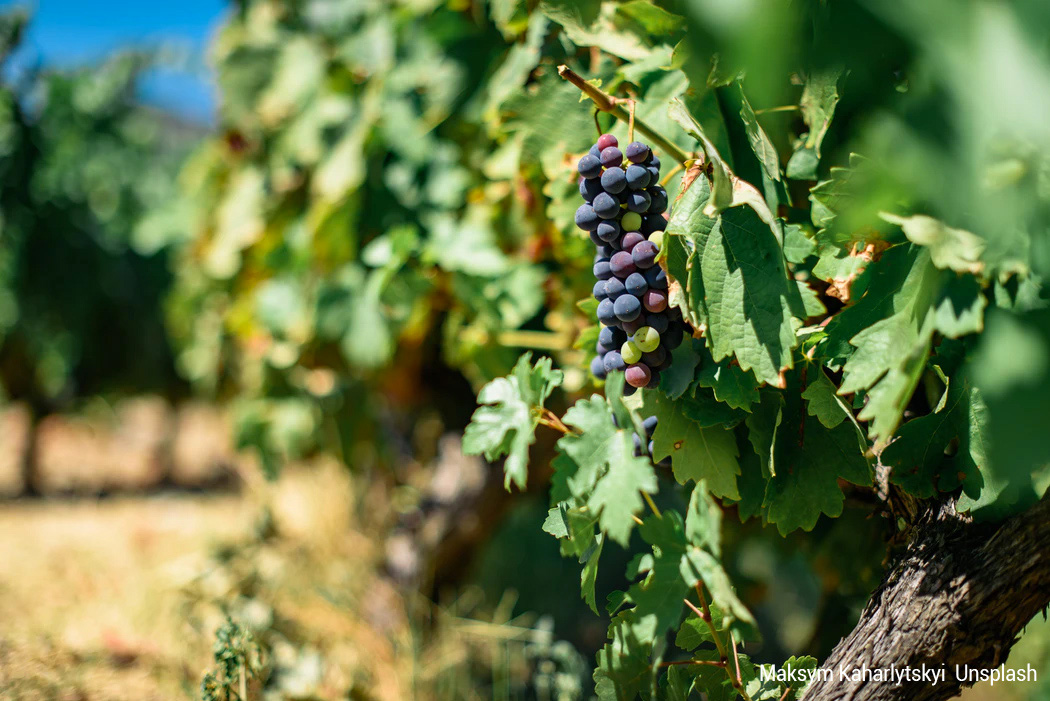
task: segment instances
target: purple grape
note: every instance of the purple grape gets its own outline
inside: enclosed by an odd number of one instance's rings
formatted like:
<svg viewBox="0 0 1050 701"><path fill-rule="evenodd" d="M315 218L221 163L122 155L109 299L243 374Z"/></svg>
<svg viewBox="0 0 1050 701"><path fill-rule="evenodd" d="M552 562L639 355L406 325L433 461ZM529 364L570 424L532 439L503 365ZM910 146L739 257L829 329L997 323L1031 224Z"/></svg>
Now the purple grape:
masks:
<svg viewBox="0 0 1050 701"><path fill-rule="evenodd" d="M609 243L616 239L620 235L621 231L619 223L614 220L605 220L600 222L596 230L597 236L604 243Z"/></svg>
<svg viewBox="0 0 1050 701"><path fill-rule="evenodd" d="M632 163L639 164L645 161L650 155L650 148L644 143L635 141L631 143L626 147L625 152L627 159Z"/></svg>
<svg viewBox="0 0 1050 701"><path fill-rule="evenodd" d="M633 451L634 456L639 457L642 455L642 443L641 439L637 433L632 433Z"/></svg>
<svg viewBox="0 0 1050 701"><path fill-rule="evenodd" d="M668 286L667 282L666 273L661 266L653 266L644 272L645 279L651 289L662 289L666 290Z"/></svg>
<svg viewBox="0 0 1050 701"><path fill-rule="evenodd" d="M650 183L655 184L659 183L659 168L655 166L650 165L645 167L646 170L650 177Z"/></svg>
<svg viewBox="0 0 1050 701"><path fill-rule="evenodd" d="M628 322L622 322L622 328L625 334L632 335L639 329L647 325L647 320L648 318L646 314L642 313L635 320Z"/></svg>
<svg viewBox="0 0 1050 701"><path fill-rule="evenodd" d="M667 222L662 215L656 214L645 214L642 218L642 222L639 231L647 237L656 231L661 231L666 230Z"/></svg>
<svg viewBox="0 0 1050 701"><path fill-rule="evenodd" d="M629 322L638 318L642 310L642 305L638 298L632 295L624 294L615 300L614 307L614 313L617 319L624 322Z"/></svg>
<svg viewBox="0 0 1050 701"><path fill-rule="evenodd" d="M586 179L581 176L579 179L579 191L582 198L588 203L592 202L595 196L603 191L598 179Z"/></svg>
<svg viewBox="0 0 1050 701"><path fill-rule="evenodd" d="M662 345L657 347L654 351L642 354L642 361L652 369L657 368L663 364L667 356L667 351Z"/></svg>
<svg viewBox="0 0 1050 701"><path fill-rule="evenodd" d="M601 149L595 144L590 147L588 153L593 156L600 161L600 153Z"/></svg>
<svg viewBox="0 0 1050 701"><path fill-rule="evenodd" d="M642 213L647 211L650 205L650 195L644 190L629 192L626 204L628 209L633 212ZM596 203L598 198L594 199Z"/></svg>
<svg viewBox="0 0 1050 701"><path fill-rule="evenodd" d="M597 141L596 146L600 151L610 147L618 147L618 141L616 137L611 134L602 134Z"/></svg>
<svg viewBox="0 0 1050 701"><path fill-rule="evenodd" d="M643 427L647 438L651 438L658 424L658 416L649 416L643 420Z"/></svg>
<svg viewBox="0 0 1050 701"><path fill-rule="evenodd" d="M648 383L645 386L645 388L650 389L657 389L660 383L661 373L656 370L650 370L650 375Z"/></svg>
<svg viewBox="0 0 1050 701"><path fill-rule="evenodd" d="M614 350L606 354L603 358L603 365L607 373L611 372L622 371L624 370L626 366L619 352Z"/></svg>
<svg viewBox="0 0 1050 701"><path fill-rule="evenodd" d="M650 158L646 161L646 165L653 166L659 169L661 163L659 158L655 154L650 151Z"/></svg>
<svg viewBox="0 0 1050 701"><path fill-rule="evenodd" d="M668 301L668 296L666 292L661 290L648 290L642 298L643 305L648 312L657 313L664 311L667 307Z"/></svg>
<svg viewBox="0 0 1050 701"><path fill-rule="evenodd" d="M648 366L643 363L637 363L626 368L625 373L625 379L629 385L639 388L647 386L651 379L652 374Z"/></svg>
<svg viewBox="0 0 1050 701"><path fill-rule="evenodd" d="M611 146L601 151L600 161L601 165L607 168L615 168L621 165L623 158L623 154L616 146Z"/></svg>
<svg viewBox="0 0 1050 701"><path fill-rule="evenodd" d="M590 363L590 372L599 380L605 379L607 375L603 362L603 358L599 356L595 356Z"/></svg>
<svg viewBox="0 0 1050 701"><path fill-rule="evenodd" d="M596 196L592 204L593 211L602 219L611 219L617 216L620 210L619 202L613 196L606 192L603 192ZM593 226L597 229L597 221Z"/></svg>
<svg viewBox="0 0 1050 701"><path fill-rule="evenodd" d="M578 227L585 231L595 231L600 220L591 204L583 204L576 210L575 217L575 222Z"/></svg>
<svg viewBox="0 0 1050 701"><path fill-rule="evenodd" d="M600 281L608 280L613 277L613 275L609 259L605 258L600 258L593 264L593 275Z"/></svg>
<svg viewBox="0 0 1050 701"><path fill-rule="evenodd" d="M625 332L619 328L607 326L602 328L599 333L599 342L606 346L614 348L619 348L626 340L627 336Z"/></svg>
<svg viewBox="0 0 1050 701"><path fill-rule="evenodd" d="M645 188L651 183L651 176L648 170L643 166L633 164L627 167L625 177L626 185L633 190L640 190ZM603 176L603 187L604 185L604 174Z"/></svg>
<svg viewBox="0 0 1050 701"><path fill-rule="evenodd" d="M653 455L654 449L654 441L650 440L647 446L647 450L650 457Z"/></svg>
<svg viewBox="0 0 1050 701"><path fill-rule="evenodd" d="M606 281L605 282L605 290L607 298L615 302L621 295L625 294L626 290L624 283L620 279L613 277Z"/></svg>
<svg viewBox="0 0 1050 701"><path fill-rule="evenodd" d="M638 268L645 269L651 268L655 263L655 259L658 253L657 247L650 241L646 240L639 243L632 249L631 256L635 266ZM617 266L611 262L617 257L615 256L609 261L615 275Z"/></svg>
<svg viewBox="0 0 1050 701"><path fill-rule="evenodd" d="M646 239L638 232L627 232L620 241L620 245L623 251L630 253L635 246Z"/></svg>
<svg viewBox="0 0 1050 701"><path fill-rule="evenodd" d="M637 390L637 388L630 385L625 385L623 389L623 396L628 397L632 396Z"/></svg>
<svg viewBox="0 0 1050 701"><path fill-rule="evenodd" d="M651 214L661 214L666 211L668 202L666 190L660 186L655 186L648 189L650 197L650 206L648 212Z"/></svg>
<svg viewBox="0 0 1050 701"><path fill-rule="evenodd" d="M661 335L661 346L665 347L669 351L675 350L684 341L684 329L681 323L676 322L670 325L667 331Z"/></svg>
<svg viewBox="0 0 1050 701"><path fill-rule="evenodd" d="M620 193L628 187L628 181L623 170L617 167L613 167L605 170L600 179L600 185L607 192L615 194Z"/></svg>
<svg viewBox="0 0 1050 701"><path fill-rule="evenodd" d="M587 154L582 157L578 164L578 171L584 178L591 179L598 178L602 173L602 161L591 154Z"/></svg>
<svg viewBox="0 0 1050 701"><path fill-rule="evenodd" d="M604 258L607 260L618 250L607 244L605 244L596 247L597 255L596 253L596 258Z"/></svg>
<svg viewBox="0 0 1050 701"><path fill-rule="evenodd" d="M605 290L606 282L605 280L597 280L594 285L592 291L595 299L600 302L608 296Z"/></svg>
<svg viewBox="0 0 1050 701"><path fill-rule="evenodd" d="M633 261L632 254L625 251L619 251L610 258L610 267L612 274L619 278L624 279L636 270L636 266Z"/></svg>
<svg viewBox="0 0 1050 701"><path fill-rule="evenodd" d="M600 246L605 243L598 237L596 229L588 232L590 239L595 246Z"/></svg>
<svg viewBox="0 0 1050 701"><path fill-rule="evenodd" d="M648 285L644 276L640 272L635 272L628 276L624 283L626 291L633 295L641 298L648 290Z"/></svg>
<svg viewBox="0 0 1050 701"><path fill-rule="evenodd" d="M657 333L662 335L668 330L670 322L669 316L665 313L650 313L646 315L649 322L648 325L652 327Z"/></svg>
<svg viewBox="0 0 1050 701"><path fill-rule="evenodd" d="M617 319L614 304L612 300L606 299L599 303L596 314L599 321L606 326L611 326Z"/></svg>

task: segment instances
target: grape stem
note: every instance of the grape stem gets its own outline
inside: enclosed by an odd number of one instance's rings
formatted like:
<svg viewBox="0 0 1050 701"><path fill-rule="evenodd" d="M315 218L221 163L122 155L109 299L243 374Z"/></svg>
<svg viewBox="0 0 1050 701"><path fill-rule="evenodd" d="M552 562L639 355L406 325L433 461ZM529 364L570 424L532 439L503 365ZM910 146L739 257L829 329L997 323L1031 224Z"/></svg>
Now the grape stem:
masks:
<svg viewBox="0 0 1050 701"><path fill-rule="evenodd" d="M608 94L585 80L566 65L561 65L558 69L559 76L569 81L594 102L595 106L600 110L608 113L620 120L629 124L631 123L631 114L620 105L621 99ZM655 131L641 119L635 117L633 121L635 129L649 138L651 142L680 163L684 163L691 159L688 154Z"/></svg>

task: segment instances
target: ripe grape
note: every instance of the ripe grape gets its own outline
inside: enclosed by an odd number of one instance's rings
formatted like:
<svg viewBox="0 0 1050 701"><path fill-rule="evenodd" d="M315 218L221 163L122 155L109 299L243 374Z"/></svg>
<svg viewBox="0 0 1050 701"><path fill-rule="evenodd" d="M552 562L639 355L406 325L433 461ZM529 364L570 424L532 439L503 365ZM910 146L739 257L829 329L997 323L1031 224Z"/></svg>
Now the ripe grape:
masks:
<svg viewBox="0 0 1050 701"><path fill-rule="evenodd" d="M596 356L591 359L590 367L591 373L599 380L605 379L607 375L604 365L602 356Z"/></svg>
<svg viewBox="0 0 1050 701"><path fill-rule="evenodd" d="M644 353L655 351L660 344L661 338L658 332L651 327L647 326L639 329L634 333L631 339L638 348Z"/></svg>
<svg viewBox="0 0 1050 701"><path fill-rule="evenodd" d="M628 232L633 231L638 231L643 222L642 218L638 213L632 212L626 212L621 219L621 225L623 230Z"/></svg>
<svg viewBox="0 0 1050 701"><path fill-rule="evenodd" d="M628 322L637 318L642 310L642 306L637 297L625 294L616 299L614 305L614 313L617 319L624 322Z"/></svg>
<svg viewBox="0 0 1050 701"><path fill-rule="evenodd" d="M593 156L600 161L600 153L601 149L595 144L590 147L588 154Z"/></svg>
<svg viewBox="0 0 1050 701"><path fill-rule="evenodd" d="M606 281L602 280L597 280L593 287L593 295L596 300L600 302L608 296L605 290Z"/></svg>
<svg viewBox="0 0 1050 701"><path fill-rule="evenodd" d="M605 354L603 358L603 364L607 373L610 372L621 371L625 369L626 365L618 351L613 350Z"/></svg>
<svg viewBox="0 0 1050 701"><path fill-rule="evenodd" d="M641 313L637 318L629 322L622 322L623 331L627 334L632 335L639 329L647 325L647 315Z"/></svg>
<svg viewBox="0 0 1050 701"><path fill-rule="evenodd" d="M645 279L651 289L666 289L668 288L665 270L658 266L654 266L644 272Z"/></svg>
<svg viewBox="0 0 1050 701"><path fill-rule="evenodd" d="M654 183L654 184L659 182L659 168L655 166L649 165L646 166L646 170L650 175L650 182Z"/></svg>
<svg viewBox="0 0 1050 701"><path fill-rule="evenodd" d="M629 211L640 213L646 212L650 204L650 198L648 193L644 190L629 192L626 204Z"/></svg>
<svg viewBox="0 0 1050 701"><path fill-rule="evenodd" d="M599 333L599 342L609 347L615 348L620 346L626 340L626 336L625 332L618 328L612 327L603 327Z"/></svg>
<svg viewBox="0 0 1050 701"><path fill-rule="evenodd" d="M608 134L602 134L598 139L596 145L599 150L603 150L609 147L614 147L618 146L618 140L614 135L606 133Z"/></svg>
<svg viewBox="0 0 1050 701"><path fill-rule="evenodd" d="M646 167L633 164L627 167L625 177L625 182L628 187L633 190L640 190L647 187L651 181L651 175Z"/></svg>
<svg viewBox="0 0 1050 701"><path fill-rule="evenodd" d="M595 347L595 351L599 356L603 356L611 350L617 350L613 347L609 347L604 345L599 342L596 342Z"/></svg>
<svg viewBox="0 0 1050 701"><path fill-rule="evenodd" d="M623 160L623 154L616 146L611 146L601 150L600 164L607 168L614 168L620 166Z"/></svg>
<svg viewBox="0 0 1050 701"><path fill-rule="evenodd" d="M633 453L636 457L640 457L642 454L642 442L640 436L636 433L632 433Z"/></svg>
<svg viewBox="0 0 1050 701"><path fill-rule="evenodd" d="M655 369L663 364L667 357L667 352L663 345L657 347L654 351L642 354L642 362L645 362L651 369Z"/></svg>
<svg viewBox="0 0 1050 701"><path fill-rule="evenodd" d="M643 304L646 310L650 312L663 312L667 307L668 297L666 292L661 290L649 290L642 298Z"/></svg>
<svg viewBox="0 0 1050 701"><path fill-rule="evenodd" d="M626 252L630 253L633 248L639 243L646 239L638 232L626 232L620 242L621 249Z"/></svg>
<svg viewBox="0 0 1050 701"><path fill-rule="evenodd" d="M668 329L670 322L668 315L664 313L651 313L646 315L649 322L648 325L652 327L660 334L665 333Z"/></svg>
<svg viewBox="0 0 1050 701"><path fill-rule="evenodd" d="M642 234L648 236L656 231L661 231L666 230L667 222L662 215L652 214L646 214L642 219L641 225L638 229Z"/></svg>
<svg viewBox="0 0 1050 701"><path fill-rule="evenodd" d="M605 244L613 241L620 235L621 231L619 223L614 220L608 220L600 222L596 230L597 235Z"/></svg>
<svg viewBox="0 0 1050 701"><path fill-rule="evenodd" d="M578 172L585 178L589 179L598 178L602 173L602 163L600 159L589 153L581 158L578 164Z"/></svg>
<svg viewBox="0 0 1050 701"><path fill-rule="evenodd" d="M601 185L598 179L586 179L581 176L579 179L579 191L582 198L588 203L592 202L594 197L602 191Z"/></svg>
<svg viewBox="0 0 1050 701"><path fill-rule="evenodd" d="M632 396L637 390L638 388L625 384L623 391L623 396L628 397Z"/></svg>
<svg viewBox="0 0 1050 701"><path fill-rule="evenodd" d="M655 416L651 416L643 419L643 426L645 433L647 437L652 437L653 434L658 424L658 418Z"/></svg>
<svg viewBox="0 0 1050 701"><path fill-rule="evenodd" d="M645 278L641 273L635 272L628 276L624 283L626 291L633 295L637 296L641 298L648 290L648 285Z"/></svg>
<svg viewBox="0 0 1050 701"><path fill-rule="evenodd" d="M627 364L632 364L638 362L642 356L641 352L634 343L630 341L626 341L621 345L620 350L621 355Z"/></svg>
<svg viewBox="0 0 1050 701"><path fill-rule="evenodd" d="M662 337L662 343L668 351L673 351L681 344L684 339L684 329L681 323L675 322L669 326L668 330Z"/></svg>
<svg viewBox="0 0 1050 701"><path fill-rule="evenodd" d="M650 204L649 213L654 214L662 214L667 208L668 200L666 190L660 186L655 186L648 189L650 197ZM627 177L628 184L630 184L630 178Z"/></svg>
<svg viewBox="0 0 1050 701"><path fill-rule="evenodd" d="M649 382L645 386L645 388L650 389L655 389L659 386L661 374L659 371L650 369L650 375Z"/></svg>
<svg viewBox="0 0 1050 701"><path fill-rule="evenodd" d="M652 374L648 366L642 363L635 363L626 368L625 375L625 379L629 385L640 388L647 386L650 382Z"/></svg>
<svg viewBox="0 0 1050 701"><path fill-rule="evenodd" d="M591 207L596 215L602 219L611 219L617 216L620 210L619 202L609 193L603 192L595 197ZM598 221L596 220L592 228L597 229Z"/></svg>
<svg viewBox="0 0 1050 701"><path fill-rule="evenodd" d="M583 204L576 210L575 217L575 222L578 227L585 231L592 231L596 229L599 222L599 218L593 208L591 204Z"/></svg>
<svg viewBox="0 0 1050 701"><path fill-rule="evenodd" d="M623 282L615 276L604 282L605 286L605 293L607 298L615 302L618 298L627 291Z"/></svg>
<svg viewBox="0 0 1050 701"><path fill-rule="evenodd" d="M606 299L599 303L596 314L599 321L606 326L610 326L618 320L615 314L614 301Z"/></svg>
<svg viewBox="0 0 1050 701"><path fill-rule="evenodd" d="M635 141L631 143L626 147L625 151L627 159L632 163L640 164L650 157L650 148L644 143Z"/></svg>
<svg viewBox="0 0 1050 701"><path fill-rule="evenodd" d="M596 229L589 232L589 236L592 242L596 247L603 245L604 242L598 237Z"/></svg>
<svg viewBox="0 0 1050 701"><path fill-rule="evenodd" d="M604 244L596 247L596 254L598 258L603 258L607 260L619 249L614 249L610 244Z"/></svg>
<svg viewBox="0 0 1050 701"><path fill-rule="evenodd" d="M610 259L603 257L596 260L593 266L593 273L596 278L601 281L610 279L613 275L610 264Z"/></svg>
<svg viewBox="0 0 1050 701"><path fill-rule="evenodd" d="M628 181L623 170L618 167L614 167L606 169L600 178L600 186L606 191L610 193L616 194L621 192L628 187Z"/></svg>
<svg viewBox="0 0 1050 701"><path fill-rule="evenodd" d="M630 254L634 264L637 268L646 269L654 265L658 250L652 242L648 241L642 241L633 248ZM614 270L615 275L615 265Z"/></svg>
<svg viewBox="0 0 1050 701"><path fill-rule="evenodd" d="M646 162L646 165L655 166L653 167L660 168L660 160L654 153L650 152L649 158Z"/></svg>
<svg viewBox="0 0 1050 701"><path fill-rule="evenodd" d="M625 251L619 251L610 258L610 268L613 275L622 279L626 279L631 273L635 272L636 267L633 261L632 254Z"/></svg>

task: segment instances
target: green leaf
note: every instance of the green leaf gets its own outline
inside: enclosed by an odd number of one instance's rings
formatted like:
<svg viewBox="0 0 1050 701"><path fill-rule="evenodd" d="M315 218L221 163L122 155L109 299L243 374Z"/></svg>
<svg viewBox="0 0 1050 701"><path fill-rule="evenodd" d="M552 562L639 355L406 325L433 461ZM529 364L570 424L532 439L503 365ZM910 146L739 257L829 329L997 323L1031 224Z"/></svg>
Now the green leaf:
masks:
<svg viewBox="0 0 1050 701"><path fill-rule="evenodd" d="M843 405L842 399L837 396L835 386L823 371L819 368L813 368L815 376L810 381L802 395L807 402L807 411L810 415L814 416L827 428L835 428L850 415Z"/></svg>
<svg viewBox="0 0 1050 701"><path fill-rule="evenodd" d="M778 153L766 133L759 123L755 114L743 91L742 85L738 83L739 93L741 104L740 114L748 141L767 177L778 182L781 178Z"/></svg>
<svg viewBox="0 0 1050 701"><path fill-rule="evenodd" d="M595 587L598 569L598 564L604 542L603 536L597 535L593 547L581 556L580 561L583 566L581 573L581 596L595 614L598 614L595 595Z"/></svg>
<svg viewBox="0 0 1050 701"><path fill-rule="evenodd" d="M633 455L633 444L628 431L615 428L610 407L603 397L595 395L589 399L580 400L564 415L564 422L579 429L581 433L564 435L557 444L578 466L578 471L568 479L568 485L574 496L588 507L598 519L599 528L611 538L626 547L634 522L633 517L644 509L641 492L654 493L658 489L655 472L647 459Z"/></svg>
<svg viewBox="0 0 1050 701"><path fill-rule="evenodd" d="M961 378L951 380L935 412L909 421L898 430L896 440L884 449L880 457L882 463L891 468L890 480L918 498L931 498L937 490L950 491L958 487L962 481L977 478L977 469L985 463L983 434L986 410L978 390ZM955 445L955 457L951 458L945 453L951 443Z"/></svg>
<svg viewBox="0 0 1050 701"><path fill-rule="evenodd" d="M694 339L687 339L682 343L671 353L672 360L671 366L661 373L661 380L659 389L670 398L676 399L682 396L693 383L697 366L700 364L701 357L693 345L700 343Z"/></svg>
<svg viewBox="0 0 1050 701"><path fill-rule="evenodd" d="M752 373L744 370L738 365L727 360L723 360L717 363L708 358L702 362L701 369L697 377L698 387L711 388L718 401L726 403L729 407L749 411L752 404L759 399L758 385Z"/></svg>
<svg viewBox="0 0 1050 701"><path fill-rule="evenodd" d="M714 642L709 624L693 614L687 617L683 622L676 635L675 645L685 650L693 650L704 642ZM720 608L715 605L709 605L713 626L725 639L724 633L728 628L724 621L724 617Z"/></svg>
<svg viewBox="0 0 1050 701"><path fill-rule="evenodd" d="M988 327L967 369L987 406L987 415L975 414L970 418L971 434L985 435L989 442L982 447L971 440L970 452L980 468L978 474L964 484L964 493L957 504L960 511L968 511L981 520L999 519L1027 508L1045 493L1049 482L1050 448L1042 428L1050 411L1050 311L1040 310L1018 315L997 310L989 316ZM983 449L988 459L982 462L975 455L975 448Z"/></svg>
<svg viewBox="0 0 1050 701"><path fill-rule="evenodd" d="M714 494L735 500L739 498L735 477L741 472L737 460L738 452L733 434L720 426L704 428L687 416L682 410L682 403L673 401L658 392L644 392L643 414L658 417L658 422L653 438L653 459L658 462L670 456L675 480L684 485L690 480L705 480Z"/></svg>
<svg viewBox="0 0 1050 701"><path fill-rule="evenodd" d="M476 410L464 433L463 446L464 453L470 455L484 454L487 460L492 461L503 455L508 456L505 465L505 487L509 489L512 481L522 490L526 486L529 447L535 440L534 432L538 422L538 414L534 409L541 407L552 391L563 382L563 373L559 370L553 370L551 358L541 358L531 365L531 352L520 357L509 377L498 378L484 386L479 393L478 402L483 405Z"/></svg>
<svg viewBox="0 0 1050 701"><path fill-rule="evenodd" d="M914 243L929 248L932 263L939 268L978 275L983 271L984 265L981 259L985 246L983 239L968 231L949 227L939 220L923 215L915 215L908 217L901 217L883 212L879 215L885 220L901 227L908 239Z"/></svg>
<svg viewBox="0 0 1050 701"><path fill-rule="evenodd" d="M689 253L685 300L690 317L707 325L706 335L715 361L734 356L743 370L753 370L760 382L780 385L780 373L793 367L792 351L798 342L795 332L806 315L797 285L788 275L782 251L766 224L750 206L735 207L722 211L713 223L703 212L710 192L703 177L698 177L686 191L675 208L668 225L668 234L681 236Z"/></svg>

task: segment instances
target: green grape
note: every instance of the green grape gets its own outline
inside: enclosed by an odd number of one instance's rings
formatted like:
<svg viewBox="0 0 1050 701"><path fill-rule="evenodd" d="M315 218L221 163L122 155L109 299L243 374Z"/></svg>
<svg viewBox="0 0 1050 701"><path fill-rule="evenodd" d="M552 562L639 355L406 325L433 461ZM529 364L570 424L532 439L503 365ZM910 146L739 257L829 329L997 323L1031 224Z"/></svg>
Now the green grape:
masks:
<svg viewBox="0 0 1050 701"><path fill-rule="evenodd" d="M629 340L624 343L621 348L621 355L626 363L630 365L636 363L641 359L642 351L636 344Z"/></svg>
<svg viewBox="0 0 1050 701"><path fill-rule="evenodd" d="M658 332L652 327L646 326L637 330L631 339L636 347L643 353L648 353L653 351L660 345L660 337Z"/></svg>

